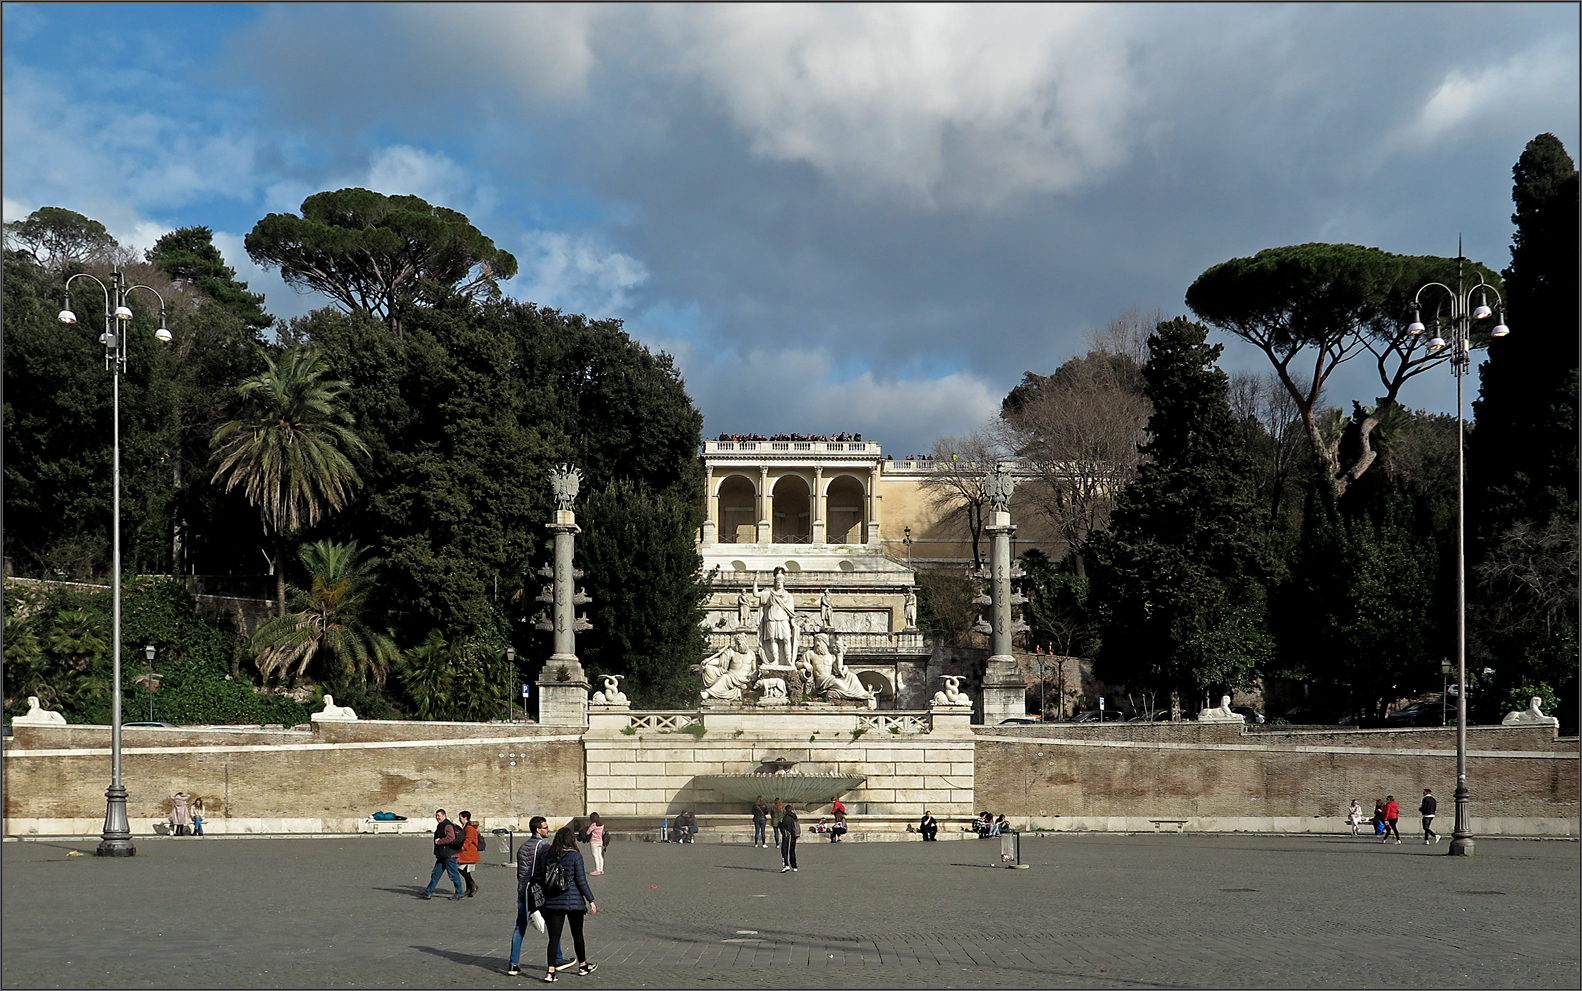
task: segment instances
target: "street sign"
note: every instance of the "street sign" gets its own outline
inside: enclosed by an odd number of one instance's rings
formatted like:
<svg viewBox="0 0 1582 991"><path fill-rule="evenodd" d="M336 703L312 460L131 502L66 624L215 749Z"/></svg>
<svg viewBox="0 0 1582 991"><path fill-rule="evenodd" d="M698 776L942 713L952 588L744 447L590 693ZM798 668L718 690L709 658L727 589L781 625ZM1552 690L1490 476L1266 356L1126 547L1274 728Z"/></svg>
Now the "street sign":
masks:
<svg viewBox="0 0 1582 991"><path fill-rule="evenodd" d="M521 694L523 698L528 698L530 694L530 684L524 683L521 687Z"/></svg>

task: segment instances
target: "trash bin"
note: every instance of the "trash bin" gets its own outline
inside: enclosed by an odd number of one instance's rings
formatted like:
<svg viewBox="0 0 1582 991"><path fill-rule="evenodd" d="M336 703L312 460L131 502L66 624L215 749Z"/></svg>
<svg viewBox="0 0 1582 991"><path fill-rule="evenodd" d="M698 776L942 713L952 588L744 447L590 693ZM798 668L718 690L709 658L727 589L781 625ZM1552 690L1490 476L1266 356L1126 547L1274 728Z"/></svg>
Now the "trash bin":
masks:
<svg viewBox="0 0 1582 991"><path fill-rule="evenodd" d="M514 838L514 834L511 830L503 828L496 828L491 831L495 838L496 845L500 847L503 857L501 866L511 866L513 862L512 842Z"/></svg>
<svg viewBox="0 0 1582 991"><path fill-rule="evenodd" d="M1030 866L1020 862L1019 842L1020 838L1019 832L1007 829L1002 831L1000 835L1001 843L1000 860L1003 867L1017 869L1024 869Z"/></svg>

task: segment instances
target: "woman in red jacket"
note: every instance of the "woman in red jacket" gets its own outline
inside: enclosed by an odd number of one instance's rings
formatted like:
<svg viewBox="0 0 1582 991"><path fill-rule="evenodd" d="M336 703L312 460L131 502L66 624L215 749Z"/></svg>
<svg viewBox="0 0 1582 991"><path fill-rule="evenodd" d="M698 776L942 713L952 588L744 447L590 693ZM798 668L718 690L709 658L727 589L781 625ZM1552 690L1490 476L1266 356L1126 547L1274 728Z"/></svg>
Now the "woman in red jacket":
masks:
<svg viewBox="0 0 1582 991"><path fill-rule="evenodd" d="M1384 819L1386 828L1382 842L1388 842L1391 834L1394 833L1396 845L1400 845L1401 841L1397 826L1400 813L1398 803L1393 795L1388 795L1384 809Z"/></svg>
<svg viewBox="0 0 1582 991"><path fill-rule="evenodd" d="M460 851L457 856L457 864L466 885L465 897L473 897L477 889L474 877L474 871L480 860L480 855L478 850L479 832L478 828L471 820L470 812L464 811L458 815L462 827L463 841Z"/></svg>

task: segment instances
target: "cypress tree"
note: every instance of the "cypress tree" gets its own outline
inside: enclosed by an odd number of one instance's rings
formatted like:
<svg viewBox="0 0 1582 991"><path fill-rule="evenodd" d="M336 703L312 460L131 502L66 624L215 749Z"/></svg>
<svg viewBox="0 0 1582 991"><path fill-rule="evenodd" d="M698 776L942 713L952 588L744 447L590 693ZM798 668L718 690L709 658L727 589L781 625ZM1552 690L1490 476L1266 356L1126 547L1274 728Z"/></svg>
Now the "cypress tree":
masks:
<svg viewBox="0 0 1582 991"><path fill-rule="evenodd" d="M1227 399L1228 377L1214 365L1223 346L1206 344L1206 327L1183 318L1161 323L1149 341L1150 357L1142 372L1154 410L1142 453L1149 459L1118 499L1109 530L1095 541L1092 594L1105 610L1099 663L1102 680L1161 690L1184 690L1204 694L1250 685L1253 667L1268 658L1272 644L1264 630L1265 584L1271 566L1265 542L1267 514L1256 495L1251 461Z"/></svg>

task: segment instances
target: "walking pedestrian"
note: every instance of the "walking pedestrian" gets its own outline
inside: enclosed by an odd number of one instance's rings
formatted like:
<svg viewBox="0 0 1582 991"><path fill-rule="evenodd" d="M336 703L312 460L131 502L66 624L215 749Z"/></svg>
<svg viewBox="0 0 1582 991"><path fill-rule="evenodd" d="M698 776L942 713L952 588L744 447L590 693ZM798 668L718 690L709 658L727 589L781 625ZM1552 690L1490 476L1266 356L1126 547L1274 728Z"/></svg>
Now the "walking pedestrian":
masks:
<svg viewBox="0 0 1582 991"><path fill-rule="evenodd" d="M1419 811L1422 818L1422 825L1424 833L1424 845L1437 844L1439 836L1432 828L1437 810L1437 801L1432 794L1431 789L1424 788Z"/></svg>
<svg viewBox="0 0 1582 991"><path fill-rule="evenodd" d="M781 824L785 811L785 806L780 797L776 796L771 807L770 823L773 835L774 849L780 850L782 845Z"/></svg>
<svg viewBox="0 0 1582 991"><path fill-rule="evenodd" d="M769 808L763 796L759 795L755 797L752 810L754 829L754 837L753 844L755 848L767 848L766 834L769 820Z"/></svg>
<svg viewBox="0 0 1582 991"><path fill-rule="evenodd" d="M559 941L563 930L569 922L579 974L585 976L597 970L597 964L589 962L584 939L583 926L585 915L596 913L597 909L587 878L582 855L577 851L575 836L570 827L561 827L547 853L548 863L558 862L567 885L563 891L548 895L542 912L548 927L548 945L546 949L546 983L558 981L556 973Z"/></svg>
<svg viewBox="0 0 1582 991"><path fill-rule="evenodd" d="M793 804L788 803L783 806L783 813L779 824L780 846L783 862L782 873L797 871L796 844L801 832L800 824Z"/></svg>
<svg viewBox="0 0 1582 991"><path fill-rule="evenodd" d="M457 859L461 846L461 837L455 826L447 817L446 811L442 808L435 812L436 826L433 836L435 863L429 884L420 897L426 900L432 899L434 891L443 873L448 873L455 889L451 901L458 901L463 897L464 887L457 865Z"/></svg>
<svg viewBox="0 0 1582 991"><path fill-rule="evenodd" d="M473 824L470 811L461 811L458 816L462 839L462 844L456 859L459 870L465 882L465 897L473 897L477 889L474 876L474 871L480 860L478 845L480 834L477 826Z"/></svg>
<svg viewBox="0 0 1582 991"><path fill-rule="evenodd" d="M1347 817L1351 828L1351 833L1354 837L1359 834L1359 827L1363 820L1363 812L1359 800L1353 799L1350 806Z"/></svg>
<svg viewBox="0 0 1582 991"><path fill-rule="evenodd" d="M1382 842L1387 843L1391 834L1395 836L1395 843L1400 846L1401 840L1398 830L1399 806L1394 796L1388 795L1384 808L1384 818L1386 829Z"/></svg>
<svg viewBox="0 0 1582 991"><path fill-rule="evenodd" d="M547 926L541 912L544 897L540 879L549 844L550 829L544 816L533 816L529 821L531 837L518 846L516 855L517 893L517 917L512 937L510 957L507 974L514 977L520 974L520 950L527 926L531 923L540 933L547 933ZM557 944L555 948L557 965L562 962Z"/></svg>
<svg viewBox="0 0 1582 991"><path fill-rule="evenodd" d="M593 854L595 869L590 873L601 876L604 872L604 849L608 842L606 828L597 812L590 814L590 821L584 831Z"/></svg>
<svg viewBox="0 0 1582 991"><path fill-rule="evenodd" d="M1386 827L1384 804L1383 799L1376 799L1373 821L1375 828L1375 835L1380 836L1384 836Z"/></svg>

